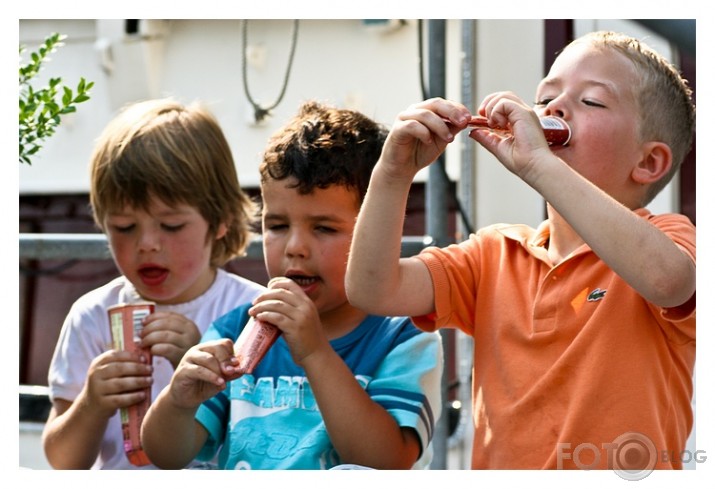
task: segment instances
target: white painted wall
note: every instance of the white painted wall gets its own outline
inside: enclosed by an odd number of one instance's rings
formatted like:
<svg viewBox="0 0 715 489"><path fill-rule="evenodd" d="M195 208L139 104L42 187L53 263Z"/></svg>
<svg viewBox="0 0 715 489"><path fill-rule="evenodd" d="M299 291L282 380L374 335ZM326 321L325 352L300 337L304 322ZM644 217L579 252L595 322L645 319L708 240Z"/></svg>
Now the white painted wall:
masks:
<svg viewBox="0 0 715 489"><path fill-rule="evenodd" d="M477 94L474 100L477 104L490 93L507 90L515 93L527 102L533 100L536 88L543 75L543 43L544 33L543 22L531 20L496 20L478 23L477 56ZM490 153L479 146L477 153L475 182L476 190L476 228L498 222L519 222L535 226L544 219L544 205L542 197L530 187L505 169ZM513 42L500 42L495 49L494 39L510 39L515 38Z"/></svg>
<svg viewBox="0 0 715 489"><path fill-rule="evenodd" d="M122 20L20 21L20 41L31 47L37 45L49 31L57 30L70 36L66 45L58 51L47 65L46 76L61 74L68 83L82 75L96 83L91 100L79 106L78 112L66 120L53 138L49 140L32 167L22 167L20 173L20 193L62 193L88 190L87 165L93 142L118 108L130 101L150 97L173 96L183 102L200 100L208 104L221 123L234 153L242 185L258 185L257 165L267 137L293 115L301 101L314 98L341 106L357 109L389 125L399 111L420 99L416 21L388 33L369 28L360 20L345 20L304 20L300 22L298 44L285 98L267 123L257 126L251 122L252 110L244 93L241 71L243 45L240 20L186 20L150 21L159 33L152 40L138 41L121 35ZM286 68L291 38L292 20L254 20L249 23L248 45L261 56L247 71L252 97L266 106L278 97ZM103 56L112 64L112 72L105 72L99 64Z"/></svg>
<svg viewBox="0 0 715 489"><path fill-rule="evenodd" d="M141 36L125 36L123 20L19 20L19 41L32 51L50 32L57 31L70 36L46 66L41 77L60 76L72 87L82 76L95 82L91 100L79 106L77 113L65 117L55 136L48 140L31 166L19 165L19 193L24 194L88 192L88 162L95 138L120 107L137 99L172 96L183 102L204 101L219 119L234 153L242 186L257 186L259 157L268 137L292 116L301 101L312 98L361 111L390 126L397 113L421 98L418 66L417 20L409 20L401 27L377 29L358 19L327 19L301 20L295 57L285 96L270 119L256 126L242 83L242 25L240 20L157 20L141 21ZM490 92L510 89L529 101L542 75L544 23L539 19L477 20L475 104ZM476 227L496 222L524 222L535 226L543 217L543 201L539 195L507 171L480 147L476 152L475 191ZM250 20L247 43L252 54L248 69L248 81L252 96L264 106L274 102L279 95L286 68L292 33L291 19ZM460 41L461 19L452 19L447 22L447 96L459 100L463 58ZM577 35L591 29L607 27L638 34L644 31L636 24L624 21L578 20ZM447 169L452 179L459 179L460 151L456 143L447 152ZM673 209L677 197L670 187L652 206L657 212ZM656 41L655 46L669 54L668 44ZM465 135L461 144L473 144ZM417 178L423 181L428 173L422 172Z"/></svg>

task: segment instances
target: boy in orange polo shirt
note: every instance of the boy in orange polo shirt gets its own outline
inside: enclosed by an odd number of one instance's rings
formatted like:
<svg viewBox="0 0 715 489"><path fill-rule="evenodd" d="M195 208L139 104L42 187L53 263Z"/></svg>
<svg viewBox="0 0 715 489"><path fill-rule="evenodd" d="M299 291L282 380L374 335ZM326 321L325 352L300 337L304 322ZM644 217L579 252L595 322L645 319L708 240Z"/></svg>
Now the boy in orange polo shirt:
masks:
<svg viewBox="0 0 715 489"><path fill-rule="evenodd" d="M453 326L474 337L473 403L474 421L473 468L555 468L616 469L633 476L655 468L682 468L682 461L669 455L681 453L692 428L692 377L695 355L695 228L684 215L652 215L645 207L676 172L692 143L695 117L690 89L674 67L639 41L616 33L596 32L574 41L560 55L537 90L537 103L533 109L511 92L489 94L477 109L495 127L511 127L512 137L472 128L469 136L490 151L508 169L539 192L547 202L548 219L535 229L522 225L492 225L454 246L429 248L416 257L398 259L406 199L415 173L435 160L466 125L471 112L461 104L436 98L413 105L398 115L375 170L356 225L346 280L348 298L355 306L375 314L408 315L424 330ZM566 147L548 147L536 115L557 115L573 128L572 139Z"/></svg>

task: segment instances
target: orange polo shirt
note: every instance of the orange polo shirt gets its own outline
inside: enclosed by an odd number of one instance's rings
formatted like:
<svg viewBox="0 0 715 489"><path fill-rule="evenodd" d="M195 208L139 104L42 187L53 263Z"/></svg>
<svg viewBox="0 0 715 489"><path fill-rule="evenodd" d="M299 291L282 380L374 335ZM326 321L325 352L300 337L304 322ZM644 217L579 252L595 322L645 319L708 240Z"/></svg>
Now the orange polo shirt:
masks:
<svg viewBox="0 0 715 489"><path fill-rule="evenodd" d="M496 225L485 228L462 243L443 248L428 248L418 255L428 267L433 280L436 310L432 315L412 319L418 327L430 331L443 327L456 327L474 338L474 358L472 394L474 425L472 469L500 469L579 468L584 469L631 468L645 464L645 468L682 468L681 454L692 426L692 377L695 358L695 297L679 308L661 309L643 299L584 245L555 267L547 259L548 222L535 229L522 225ZM662 230L695 261L695 228L685 216L673 214L655 216L642 208L636 212Z"/></svg>

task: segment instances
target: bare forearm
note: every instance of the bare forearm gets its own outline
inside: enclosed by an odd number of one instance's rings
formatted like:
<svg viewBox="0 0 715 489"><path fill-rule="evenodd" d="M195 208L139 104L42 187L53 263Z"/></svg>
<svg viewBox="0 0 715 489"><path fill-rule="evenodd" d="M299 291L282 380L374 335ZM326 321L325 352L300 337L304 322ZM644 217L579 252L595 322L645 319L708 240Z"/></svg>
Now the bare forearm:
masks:
<svg viewBox="0 0 715 489"><path fill-rule="evenodd" d="M695 264L667 235L579 175L565 164L556 164L551 167L546 177L540 178L534 186L594 251L609 266L647 300L662 307L673 307L685 303L695 291Z"/></svg>
<svg viewBox="0 0 715 489"><path fill-rule="evenodd" d="M178 469L186 467L196 456L207 438L206 432L195 419L196 408L189 409L177 407L171 402L167 386L157 398L148 411L142 426L141 438L143 447L152 462L160 468L169 469ZM168 444L167 440L172 440Z"/></svg>
<svg viewBox="0 0 715 489"><path fill-rule="evenodd" d="M66 401L58 401L66 404L60 415L55 407L50 414L43 433L43 447L48 461L53 468L74 470L91 468L98 456L109 418L90 408L81 394L71 405Z"/></svg>
<svg viewBox="0 0 715 489"><path fill-rule="evenodd" d="M414 464L419 454L419 443L416 435L408 429L400 428L394 418L383 408L374 402L356 380L353 374L338 355L332 350L322 352L304 362L304 368L327 428L331 440L344 463L352 463L380 469L408 469Z"/></svg>
<svg viewBox="0 0 715 489"><path fill-rule="evenodd" d="M384 310L383 299L390 298L390 302L394 305L396 301L392 300L399 286L399 265L401 240L406 204L411 182L404 181L392 182L382 176L379 165L375 170L357 220L348 263L346 278L346 292L351 303L357 307L375 314L395 314L394 311Z"/></svg>

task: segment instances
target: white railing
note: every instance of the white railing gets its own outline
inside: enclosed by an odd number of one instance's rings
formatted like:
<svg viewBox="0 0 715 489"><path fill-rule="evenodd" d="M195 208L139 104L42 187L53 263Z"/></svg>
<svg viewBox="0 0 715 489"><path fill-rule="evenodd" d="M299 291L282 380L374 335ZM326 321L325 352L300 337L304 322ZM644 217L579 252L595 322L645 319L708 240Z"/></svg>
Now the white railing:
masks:
<svg viewBox="0 0 715 489"><path fill-rule="evenodd" d="M100 259L111 258L105 234L89 233L19 233L19 258L24 259ZM435 241L429 236L407 236L402 238L402 256L412 256ZM250 242L247 251L246 258L263 258L261 237L256 237Z"/></svg>

